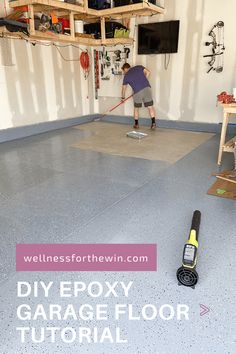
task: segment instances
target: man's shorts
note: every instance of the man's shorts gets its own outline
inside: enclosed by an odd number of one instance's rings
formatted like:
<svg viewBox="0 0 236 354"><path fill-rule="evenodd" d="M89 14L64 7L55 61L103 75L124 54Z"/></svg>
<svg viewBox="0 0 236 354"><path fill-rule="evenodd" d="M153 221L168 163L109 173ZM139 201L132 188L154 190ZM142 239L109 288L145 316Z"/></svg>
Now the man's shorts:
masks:
<svg viewBox="0 0 236 354"><path fill-rule="evenodd" d="M140 108L141 106L142 108L142 102L143 102L145 107L153 106L152 92L150 87L145 87L145 88L134 94L133 98L134 102L134 107Z"/></svg>

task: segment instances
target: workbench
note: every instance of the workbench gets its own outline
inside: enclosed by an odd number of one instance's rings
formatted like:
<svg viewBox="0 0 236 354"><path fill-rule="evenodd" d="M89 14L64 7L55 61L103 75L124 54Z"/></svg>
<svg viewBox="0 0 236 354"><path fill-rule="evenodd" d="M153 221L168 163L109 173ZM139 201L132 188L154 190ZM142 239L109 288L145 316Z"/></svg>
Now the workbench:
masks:
<svg viewBox="0 0 236 354"><path fill-rule="evenodd" d="M236 113L236 103L233 103L229 104L220 104L223 108L223 121L221 131L220 144L218 158L218 162L217 162L219 166L221 165L223 152L234 152L234 148L236 140L236 136L228 141L229 142L225 142L226 135L230 117L232 113Z"/></svg>

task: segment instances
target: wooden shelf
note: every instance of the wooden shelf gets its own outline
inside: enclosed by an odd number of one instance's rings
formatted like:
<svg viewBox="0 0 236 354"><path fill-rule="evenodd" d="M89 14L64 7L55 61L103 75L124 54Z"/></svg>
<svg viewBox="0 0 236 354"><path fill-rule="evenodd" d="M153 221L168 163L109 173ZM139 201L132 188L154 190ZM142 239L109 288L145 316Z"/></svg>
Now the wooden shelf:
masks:
<svg viewBox="0 0 236 354"><path fill-rule="evenodd" d="M0 28L0 37L5 38L9 38L24 39L28 39L29 37L23 33L21 32L10 32L6 29L7 28L3 26L3 27Z"/></svg>
<svg viewBox="0 0 236 354"><path fill-rule="evenodd" d="M131 44L129 45L133 44L134 40L130 38L106 38L106 39L101 41L101 44L107 46L114 46L120 44L124 45L127 44Z"/></svg>
<svg viewBox="0 0 236 354"><path fill-rule="evenodd" d="M51 41L52 40L56 42L73 42L83 45L94 46L98 46L102 45L107 46L111 46L121 44L131 44L133 43L133 39L127 38L111 38L102 40L102 39L87 38L79 37L75 36L73 39L73 37L69 35L59 34L55 34L50 32L46 32L44 33L40 31L35 31L35 34L30 36L30 38L37 40L41 40L39 39Z"/></svg>
<svg viewBox="0 0 236 354"><path fill-rule="evenodd" d="M224 112L235 113L236 113L236 103L233 103L229 104L220 104L223 106L224 110Z"/></svg>
<svg viewBox="0 0 236 354"><path fill-rule="evenodd" d="M134 16L149 16L157 14L163 14L165 9L161 7L150 3L144 2L135 4L116 7L109 9L101 10L97 11L97 13L100 17L113 18L136 17Z"/></svg>
<svg viewBox="0 0 236 354"><path fill-rule="evenodd" d="M163 14L165 9L159 6L150 3L144 2L135 4L116 7L110 9L98 10L91 9L84 5L77 5L66 3L62 1L54 0L18 0L9 2L10 7L13 8L21 6L30 5L37 5L37 9L43 8L50 7L59 10L64 10L73 11L77 13L84 14L90 16L99 18L104 17L109 18L120 17L129 16L127 17L142 16L150 16L156 14Z"/></svg>
<svg viewBox="0 0 236 354"><path fill-rule="evenodd" d="M29 37L32 39L39 40L45 40L57 42L77 43L78 44L91 46L96 45L101 45L101 40L98 40L91 38L73 37L70 35L58 34L50 32L47 32L35 31L35 34L33 34Z"/></svg>
<svg viewBox="0 0 236 354"><path fill-rule="evenodd" d="M220 102L220 104L223 108L223 120L221 130L220 144L219 148L217 164L220 166L222 162L222 158L223 152L228 152L233 153L234 151L234 144L236 141L236 136L227 142L226 141L226 137L227 129L229 122L229 121L231 114L236 113L236 103L226 104L224 104Z"/></svg>
<svg viewBox="0 0 236 354"><path fill-rule="evenodd" d="M224 144L223 145L223 151L225 152L229 152L233 153L234 151L234 146L236 139L236 137L234 137ZM227 104L223 104L221 103L224 109L224 113L228 113L231 114L236 113L236 103Z"/></svg>
<svg viewBox="0 0 236 354"><path fill-rule="evenodd" d="M61 1L55 0L20 0L16 1L13 1L9 2L9 6L12 8L28 5L35 5L38 11L41 7L43 9L47 8L51 8L59 10L65 10L72 11L84 14L86 13L86 9L83 5L79 5L71 4Z"/></svg>
<svg viewBox="0 0 236 354"><path fill-rule="evenodd" d="M228 142L223 145L223 151L226 152L234 152L234 146L236 139L236 137L233 138L228 141Z"/></svg>
<svg viewBox="0 0 236 354"><path fill-rule="evenodd" d="M88 0L84 0L82 4L71 4L56 0L18 0L9 2L10 7L13 8L24 6L28 6L29 18L29 28L30 38L37 40L45 40L59 42L65 42L78 43L91 46L95 46L104 45L111 46L119 44L132 44L134 39L126 38L106 38L105 33L105 21L109 19L128 18L138 16L147 16L164 13L164 8L145 2L129 5L111 8L112 9L96 10L88 8ZM34 14L37 12L44 12L52 11L59 17L65 16L70 18L71 28L71 35L58 34L51 32L43 32L35 30L34 19ZM75 19L80 20L87 22L101 21L101 39L76 37L74 22ZM22 39L22 34L18 36Z"/></svg>
<svg viewBox="0 0 236 354"><path fill-rule="evenodd" d="M58 34L50 32L35 31L35 33L30 36L30 40L34 41L35 40L39 40L55 42L70 43L74 43L79 45L94 46L102 46L100 45L106 46L125 45L133 43L133 39L127 38L111 38L103 40L99 39L79 37L75 35L75 39L69 35ZM29 37L21 32L10 32L3 26L0 30L0 37L16 38L29 40Z"/></svg>

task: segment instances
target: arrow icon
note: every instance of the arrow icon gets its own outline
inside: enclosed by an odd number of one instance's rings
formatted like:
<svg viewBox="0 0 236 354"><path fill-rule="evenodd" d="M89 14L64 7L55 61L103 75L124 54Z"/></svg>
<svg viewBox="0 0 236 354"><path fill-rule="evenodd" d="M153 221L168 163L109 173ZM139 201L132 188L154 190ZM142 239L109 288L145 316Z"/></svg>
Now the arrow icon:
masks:
<svg viewBox="0 0 236 354"><path fill-rule="evenodd" d="M202 316L208 313L210 310L208 307L202 304L200 304L200 316Z"/></svg>

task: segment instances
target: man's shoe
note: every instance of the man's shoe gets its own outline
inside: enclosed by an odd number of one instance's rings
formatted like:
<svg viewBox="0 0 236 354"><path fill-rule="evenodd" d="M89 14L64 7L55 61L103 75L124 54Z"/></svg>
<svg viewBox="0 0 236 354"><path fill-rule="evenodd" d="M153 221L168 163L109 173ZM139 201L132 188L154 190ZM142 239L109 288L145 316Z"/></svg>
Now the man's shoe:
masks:
<svg viewBox="0 0 236 354"><path fill-rule="evenodd" d="M156 123L152 123L151 126L151 130L155 130L156 128Z"/></svg>
<svg viewBox="0 0 236 354"><path fill-rule="evenodd" d="M139 129L139 124L134 124L133 128L135 129Z"/></svg>

